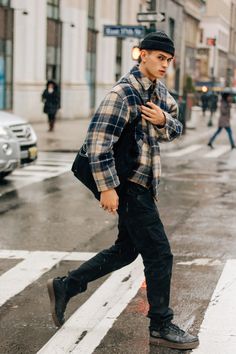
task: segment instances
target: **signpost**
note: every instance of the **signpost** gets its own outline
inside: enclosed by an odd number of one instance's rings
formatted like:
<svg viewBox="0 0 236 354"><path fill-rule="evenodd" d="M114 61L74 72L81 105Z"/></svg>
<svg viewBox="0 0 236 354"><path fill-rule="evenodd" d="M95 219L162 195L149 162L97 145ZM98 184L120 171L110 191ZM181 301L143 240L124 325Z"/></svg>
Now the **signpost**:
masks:
<svg viewBox="0 0 236 354"><path fill-rule="evenodd" d="M140 25L141 26L131 26L113 25L104 25L104 30L103 32L104 36L114 37L125 38L129 37L138 38L143 38L144 36L144 27Z"/></svg>
<svg viewBox="0 0 236 354"><path fill-rule="evenodd" d="M145 12L140 12L138 13L137 14L137 22L153 22L151 23L157 22L161 22L165 21L165 13L163 12L149 12L143 13Z"/></svg>

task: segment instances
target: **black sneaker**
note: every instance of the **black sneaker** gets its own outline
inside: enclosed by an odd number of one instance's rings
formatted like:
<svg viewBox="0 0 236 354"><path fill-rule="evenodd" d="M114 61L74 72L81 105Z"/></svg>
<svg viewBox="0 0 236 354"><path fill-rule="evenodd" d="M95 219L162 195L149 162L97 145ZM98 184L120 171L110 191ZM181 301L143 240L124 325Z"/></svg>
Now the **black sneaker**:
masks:
<svg viewBox="0 0 236 354"><path fill-rule="evenodd" d="M50 304L52 317L54 322L57 327L61 327L65 321L64 317L64 313L66 309L67 304L69 300L69 298L66 294L65 284L64 281L66 277L61 278L57 277L59 278L49 279L47 283L47 287L50 300Z"/></svg>
<svg viewBox="0 0 236 354"><path fill-rule="evenodd" d="M214 149L214 148L211 142L210 141L207 145L212 149Z"/></svg>
<svg viewBox="0 0 236 354"><path fill-rule="evenodd" d="M155 345L161 346L162 347L166 347L174 349L179 349L188 350L196 348L199 344L198 336L194 336L182 330L177 326L172 323L167 323L169 324L166 324L158 330L151 330L150 333L150 344Z"/></svg>

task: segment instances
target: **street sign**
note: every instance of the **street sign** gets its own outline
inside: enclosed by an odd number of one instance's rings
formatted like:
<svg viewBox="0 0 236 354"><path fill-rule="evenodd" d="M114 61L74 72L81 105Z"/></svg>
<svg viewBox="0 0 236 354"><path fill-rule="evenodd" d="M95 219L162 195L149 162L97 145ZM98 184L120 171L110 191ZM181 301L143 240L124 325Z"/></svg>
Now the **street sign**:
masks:
<svg viewBox="0 0 236 354"><path fill-rule="evenodd" d="M156 16L157 22L164 22L165 20L165 13L164 12L161 12L157 13L157 18Z"/></svg>
<svg viewBox="0 0 236 354"><path fill-rule="evenodd" d="M147 13L139 12L141 13L137 13L137 22L161 22L165 21L165 13L163 12L145 12Z"/></svg>
<svg viewBox="0 0 236 354"><path fill-rule="evenodd" d="M139 38L143 38L144 36L144 27L142 26L132 26L112 25L104 25L104 30L103 32L104 36L117 37L124 38L128 37Z"/></svg>
<svg viewBox="0 0 236 354"><path fill-rule="evenodd" d="M141 13L137 13L137 22L156 22L157 12L149 12L143 13L145 12L139 12Z"/></svg>

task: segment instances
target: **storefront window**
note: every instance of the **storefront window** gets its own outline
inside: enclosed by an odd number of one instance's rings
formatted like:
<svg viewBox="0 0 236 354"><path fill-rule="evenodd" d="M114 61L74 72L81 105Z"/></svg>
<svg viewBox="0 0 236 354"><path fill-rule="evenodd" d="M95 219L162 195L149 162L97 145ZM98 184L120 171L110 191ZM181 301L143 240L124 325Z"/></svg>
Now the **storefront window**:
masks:
<svg viewBox="0 0 236 354"><path fill-rule="evenodd" d="M60 85L61 77L61 23L59 17L60 11L59 4L59 0L48 0L47 5L47 17L48 15L47 24L47 47L46 70L46 76L47 80L53 80Z"/></svg>
<svg viewBox="0 0 236 354"><path fill-rule="evenodd" d="M9 8L9 1L0 0L0 110L7 109L12 109L12 74L13 68L12 70L13 64L12 66L13 60L13 10Z"/></svg>

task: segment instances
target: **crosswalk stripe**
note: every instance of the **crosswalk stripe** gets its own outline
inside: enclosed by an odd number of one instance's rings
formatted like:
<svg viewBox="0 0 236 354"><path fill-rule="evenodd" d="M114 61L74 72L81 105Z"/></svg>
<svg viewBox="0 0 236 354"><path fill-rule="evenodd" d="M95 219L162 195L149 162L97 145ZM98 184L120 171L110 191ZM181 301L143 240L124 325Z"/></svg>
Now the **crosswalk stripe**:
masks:
<svg viewBox="0 0 236 354"><path fill-rule="evenodd" d="M128 304L131 299L135 296L143 281L143 269L140 256L136 261L111 275L95 292L70 318L65 324L38 352L38 354L83 353L90 354L94 351L122 311Z"/></svg>
<svg viewBox="0 0 236 354"><path fill-rule="evenodd" d="M6 177L6 180L10 181L12 184L7 187L3 189L2 195L14 189L14 188L18 189L34 183L35 183L54 177L58 176L62 174L71 170L74 154L70 153L65 154L57 153L53 153L39 152L39 156L35 163L31 165L27 165L19 169L16 169L13 173Z"/></svg>
<svg viewBox="0 0 236 354"><path fill-rule="evenodd" d="M202 145L196 144L194 145L192 145L182 149L177 150L177 151L166 153L166 156L173 157L179 157L184 155L189 154L198 150L202 148Z"/></svg>
<svg viewBox="0 0 236 354"><path fill-rule="evenodd" d="M229 145L221 145L219 146L218 146L206 154L205 153L204 158L215 158L219 157L229 151L230 151L230 149Z"/></svg>
<svg viewBox="0 0 236 354"><path fill-rule="evenodd" d="M191 353L196 354L231 354L236 352L236 331L235 327L236 319L236 304L235 300L236 296L236 260L228 260L225 266L209 305L200 329L199 340L200 338L200 346Z"/></svg>
<svg viewBox="0 0 236 354"><path fill-rule="evenodd" d="M0 259L24 259L30 255L41 252L41 254L45 253L48 254L49 252L52 258L59 257L59 256L64 257L64 260L69 261L84 261L89 259L95 255L96 255L96 252L69 252L64 252L56 251L58 252L42 251L37 251L17 250L11 250L4 249L0 250Z"/></svg>
<svg viewBox="0 0 236 354"><path fill-rule="evenodd" d="M61 260L67 255L67 252L53 252L37 251L25 256L26 258L8 271L0 276L0 290L1 288L0 297L0 306L4 304L9 299L25 289L29 285L40 277L46 272L48 271Z"/></svg>
<svg viewBox="0 0 236 354"><path fill-rule="evenodd" d="M72 253L64 252L38 251L14 250L0 250L0 259L24 259L15 266L0 276L0 306L4 304L8 300L22 291L29 285L40 277L58 263L62 260L67 261L86 261L92 257L97 253L91 252L70 252Z"/></svg>

